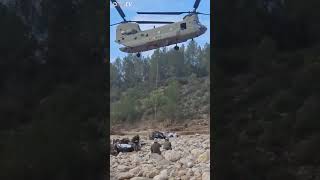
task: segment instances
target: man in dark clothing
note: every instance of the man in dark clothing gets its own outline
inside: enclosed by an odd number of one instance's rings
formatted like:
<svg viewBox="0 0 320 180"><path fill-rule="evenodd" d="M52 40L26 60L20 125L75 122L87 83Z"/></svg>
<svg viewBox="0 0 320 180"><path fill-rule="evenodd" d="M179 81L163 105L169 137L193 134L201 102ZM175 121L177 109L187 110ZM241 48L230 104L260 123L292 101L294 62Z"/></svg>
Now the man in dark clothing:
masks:
<svg viewBox="0 0 320 180"><path fill-rule="evenodd" d="M163 145L163 149L168 150L172 150L171 143L168 138L166 138L164 144Z"/></svg>
<svg viewBox="0 0 320 180"><path fill-rule="evenodd" d="M134 145L134 150L137 151L141 148L140 147L139 143L140 139L139 135L137 135L132 138L132 142Z"/></svg>
<svg viewBox="0 0 320 180"><path fill-rule="evenodd" d="M117 149L116 144L115 145L114 143L110 145L110 154L116 156L118 153Z"/></svg>
<svg viewBox="0 0 320 180"><path fill-rule="evenodd" d="M151 147L151 153L157 153L161 155L161 153L160 149L161 145L156 141L158 140L155 140Z"/></svg>
<svg viewBox="0 0 320 180"><path fill-rule="evenodd" d="M140 139L139 135L137 135L133 137L132 140L133 143L139 143Z"/></svg>

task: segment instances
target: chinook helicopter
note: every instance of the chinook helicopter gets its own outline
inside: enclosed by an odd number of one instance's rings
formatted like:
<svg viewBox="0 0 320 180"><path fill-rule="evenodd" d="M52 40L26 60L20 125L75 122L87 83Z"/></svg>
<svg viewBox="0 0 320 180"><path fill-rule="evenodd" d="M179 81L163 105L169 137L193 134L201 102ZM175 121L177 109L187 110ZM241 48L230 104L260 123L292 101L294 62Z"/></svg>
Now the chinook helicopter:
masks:
<svg viewBox="0 0 320 180"><path fill-rule="evenodd" d="M129 21L125 19L125 15L118 3L114 0L111 0L112 4L116 4L115 7L121 17L124 21L109 25L111 26L118 25L116 29L116 38L115 42L125 47L118 48L123 52L130 53L137 53L137 57L140 57L140 52L156 49L162 47L171 45L176 44L174 48L175 50L179 50L178 43L186 42L187 40L192 39L201 35L206 32L207 28L199 22L198 14L205 15L211 15L196 11L199 5L201 0L196 0L193 7L193 11L181 12L137 12L137 14L164 15L176 15L187 14L182 21L177 22L157 21ZM162 26L151 29L141 31L139 24L167 24Z"/></svg>

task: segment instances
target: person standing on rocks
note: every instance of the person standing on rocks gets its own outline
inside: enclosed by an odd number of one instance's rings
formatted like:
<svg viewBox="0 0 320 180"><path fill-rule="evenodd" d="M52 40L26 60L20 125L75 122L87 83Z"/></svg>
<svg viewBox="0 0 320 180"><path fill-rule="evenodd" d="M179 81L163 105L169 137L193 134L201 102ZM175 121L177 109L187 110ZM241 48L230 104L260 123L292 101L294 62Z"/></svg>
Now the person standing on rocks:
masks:
<svg viewBox="0 0 320 180"><path fill-rule="evenodd" d="M116 148L116 143L112 143L114 144L110 144L110 154L116 156L118 153L117 146Z"/></svg>
<svg viewBox="0 0 320 180"><path fill-rule="evenodd" d="M140 149L139 143L140 139L139 135L137 135L132 138L132 142L134 145L134 150L137 151Z"/></svg>
<svg viewBox="0 0 320 180"><path fill-rule="evenodd" d="M172 150L171 143L169 140L169 138L166 138L164 144L163 145L163 149L168 150Z"/></svg>
<svg viewBox="0 0 320 180"><path fill-rule="evenodd" d="M161 145L157 142L157 139L155 139L154 142L151 147L151 153L156 153L160 155L161 155L161 153L160 149Z"/></svg>

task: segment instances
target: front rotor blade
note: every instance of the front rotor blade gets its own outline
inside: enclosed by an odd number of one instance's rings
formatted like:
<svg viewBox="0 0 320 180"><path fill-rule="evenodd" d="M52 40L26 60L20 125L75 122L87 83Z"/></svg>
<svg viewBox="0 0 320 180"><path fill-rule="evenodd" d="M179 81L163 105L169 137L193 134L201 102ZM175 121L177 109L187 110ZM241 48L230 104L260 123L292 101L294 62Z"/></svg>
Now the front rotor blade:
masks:
<svg viewBox="0 0 320 180"><path fill-rule="evenodd" d="M200 3L200 0L196 0L193 7L195 11L197 9Z"/></svg>
<svg viewBox="0 0 320 180"><path fill-rule="evenodd" d="M190 13L188 12L137 12L137 14L151 14L166 15L180 15L186 13Z"/></svg>
<svg viewBox="0 0 320 180"><path fill-rule="evenodd" d="M141 24L171 24L175 22L163 21L127 21L130 22L135 22Z"/></svg>
<svg viewBox="0 0 320 180"><path fill-rule="evenodd" d="M197 14L206 15L211 15L206 13L197 12Z"/></svg>
<svg viewBox="0 0 320 180"><path fill-rule="evenodd" d="M111 26L118 25L116 24L121 24L123 22L118 22L120 23L116 23L109 25Z"/></svg>
<svg viewBox="0 0 320 180"><path fill-rule="evenodd" d="M117 2L116 0L111 0L112 4L116 6L115 7L120 15L124 20L125 21L126 21L124 12L123 12L121 8Z"/></svg>

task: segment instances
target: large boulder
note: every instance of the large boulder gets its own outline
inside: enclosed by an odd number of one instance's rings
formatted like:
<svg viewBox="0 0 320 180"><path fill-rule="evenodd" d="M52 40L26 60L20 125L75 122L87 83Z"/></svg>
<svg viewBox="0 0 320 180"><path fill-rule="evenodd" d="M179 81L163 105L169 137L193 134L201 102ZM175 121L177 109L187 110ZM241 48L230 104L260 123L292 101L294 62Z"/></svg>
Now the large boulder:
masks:
<svg viewBox="0 0 320 180"><path fill-rule="evenodd" d="M170 161L166 159L161 159L163 160L160 160L157 164L161 166L168 167L166 166L170 165L171 161Z"/></svg>
<svg viewBox="0 0 320 180"><path fill-rule="evenodd" d="M129 179L133 177L134 177L134 175L128 172L122 172L124 173L119 173L117 176L118 179L120 180Z"/></svg>
<svg viewBox="0 0 320 180"><path fill-rule="evenodd" d="M150 159L152 159L157 161L161 161L163 158L163 156L156 153L151 153L150 155Z"/></svg>
<svg viewBox="0 0 320 180"><path fill-rule="evenodd" d="M197 148L192 150L191 149L191 154L195 157L199 157L199 154L200 156L203 152L203 150Z"/></svg>
<svg viewBox="0 0 320 180"><path fill-rule="evenodd" d="M186 174L187 177L190 177L194 175L193 171L190 169L189 168Z"/></svg>
<svg viewBox="0 0 320 180"><path fill-rule="evenodd" d="M185 165L189 168L192 168L193 166L194 165L192 161L187 162L187 165Z"/></svg>
<svg viewBox="0 0 320 180"><path fill-rule="evenodd" d="M169 160L170 161L174 162L178 161L181 157L180 153L173 150L169 150L167 151L166 151L164 155L165 159Z"/></svg>
<svg viewBox="0 0 320 180"><path fill-rule="evenodd" d="M141 172L140 170L139 176L147 177L152 178L159 174L159 170L154 167L154 166L150 164L145 164L147 165L143 165L141 168Z"/></svg>
<svg viewBox="0 0 320 180"><path fill-rule="evenodd" d="M121 172L124 172L129 170L130 168L128 166L122 165L118 165L117 169Z"/></svg>
<svg viewBox="0 0 320 180"><path fill-rule="evenodd" d="M138 164L139 164L144 160L140 157L139 156L138 154L135 154L131 155L130 159L132 160L130 161L137 165Z"/></svg>
<svg viewBox="0 0 320 180"><path fill-rule="evenodd" d="M187 171L185 170L180 170L179 172L178 170L178 175L179 177L183 176L187 174Z"/></svg>
<svg viewBox="0 0 320 180"><path fill-rule="evenodd" d="M150 178L142 177L134 177L129 180L152 180Z"/></svg>
<svg viewBox="0 0 320 180"><path fill-rule="evenodd" d="M210 153L211 152L207 151L203 153L198 157L197 162L201 163L205 163L209 161L210 157Z"/></svg>
<svg viewBox="0 0 320 180"><path fill-rule="evenodd" d="M203 173L202 176L202 180L210 180L210 172L207 172L207 171Z"/></svg>
<svg viewBox="0 0 320 180"><path fill-rule="evenodd" d="M141 169L141 167L137 166L139 167L132 168L134 169L129 170L129 174L130 173L134 175L138 175L140 173Z"/></svg>
<svg viewBox="0 0 320 180"><path fill-rule="evenodd" d="M167 170L162 170L159 175L156 176L152 179L155 180L168 180L168 175Z"/></svg>

